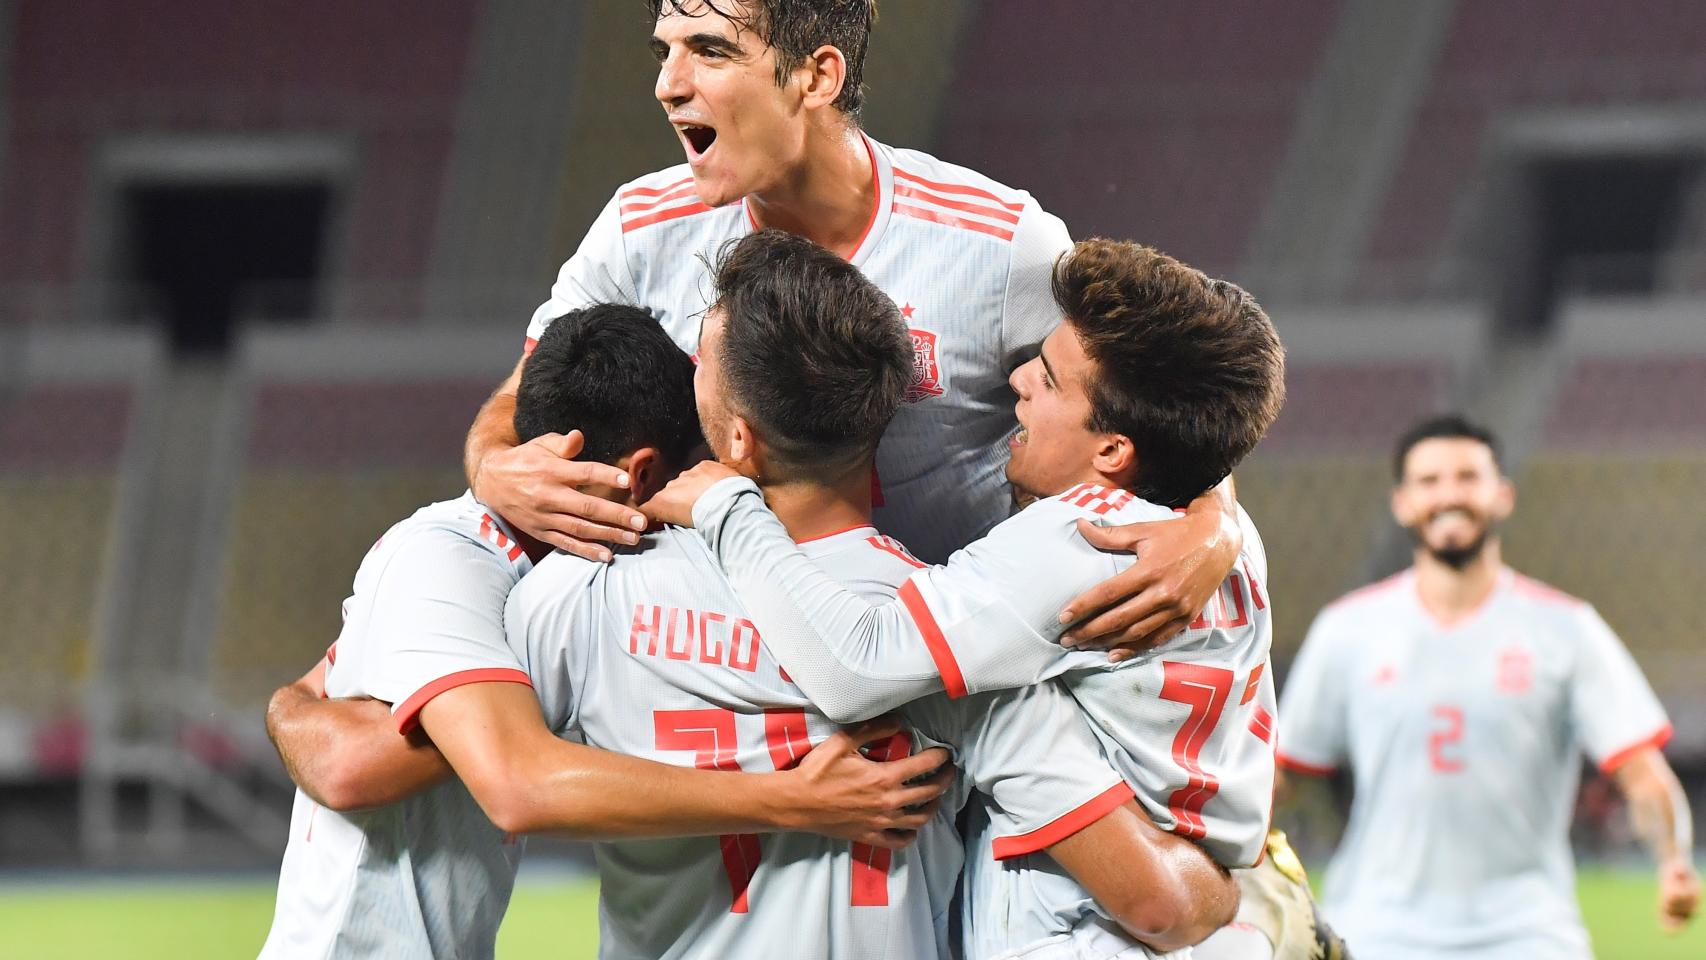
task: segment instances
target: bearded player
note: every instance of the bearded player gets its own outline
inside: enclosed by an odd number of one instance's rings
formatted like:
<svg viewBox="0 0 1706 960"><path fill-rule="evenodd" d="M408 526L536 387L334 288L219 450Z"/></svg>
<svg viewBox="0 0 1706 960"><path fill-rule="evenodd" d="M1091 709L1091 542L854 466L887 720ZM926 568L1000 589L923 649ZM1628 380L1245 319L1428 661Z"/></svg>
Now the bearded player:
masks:
<svg viewBox="0 0 1706 960"><path fill-rule="evenodd" d="M695 353L710 285L694 254L709 262L722 243L768 226L801 235L853 263L900 307L915 351L909 391L877 453L872 482L877 524L929 560L940 560L1009 515L1012 500L1003 474L1013 422L1007 376L1057 322L1048 284L1054 260L1071 245L1066 228L1028 194L919 152L880 144L861 131L862 70L875 4L863 0L651 0L651 49L659 64L654 93L681 142L686 163L630 181L616 192L558 275L549 300L535 311L527 336L536 339L554 317L597 300L645 305L685 353ZM464 465L477 497L542 541L593 560L609 558L604 542L632 545L647 522L637 510L579 492L585 486L620 487L627 479L619 469L565 458L562 437L551 435L520 444L510 423L516 379L513 375L483 408L469 434ZM1239 532L1229 485L1194 499L1183 518L1097 532L1097 544L1143 554L1137 563L1074 605L1091 616L1080 628L1087 636L1140 647L1182 629L1210 600L1237 557Z"/></svg>
<svg viewBox="0 0 1706 960"><path fill-rule="evenodd" d="M1661 923L1674 930L1688 921L1697 906L1699 883L1691 862L1691 818L1685 795L1660 750L1672 732L1663 710L1628 651L1589 604L1524 576L1503 564L1497 527L1514 508L1514 489L1502 472L1497 443L1489 432L1457 416L1420 422L1400 439L1394 459L1393 517L1415 537L1414 564L1394 577L1346 596L1321 612L1302 646L1284 691L1279 762L1290 772L1323 776L1348 765L1355 789L1346 833L1325 877L1324 911L1364 960L1585 960L1593 955L1576 906L1568 832L1583 753L1615 780L1631 805L1637 832L1658 861Z"/></svg>

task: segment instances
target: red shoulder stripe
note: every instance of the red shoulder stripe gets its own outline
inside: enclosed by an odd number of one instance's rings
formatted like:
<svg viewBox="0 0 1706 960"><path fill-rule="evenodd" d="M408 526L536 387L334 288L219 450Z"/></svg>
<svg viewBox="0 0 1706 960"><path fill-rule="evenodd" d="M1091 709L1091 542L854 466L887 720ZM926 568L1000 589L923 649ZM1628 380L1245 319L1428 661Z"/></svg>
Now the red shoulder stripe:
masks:
<svg viewBox="0 0 1706 960"><path fill-rule="evenodd" d="M1587 602L1541 581L1513 572L1512 585L1516 592L1526 597L1546 603L1571 606L1581 606Z"/></svg>
<svg viewBox="0 0 1706 960"><path fill-rule="evenodd" d="M621 191L621 196L658 196L692 181L693 177L689 176L681 180L676 181L664 186L655 188L643 187L634 187Z"/></svg>
<svg viewBox="0 0 1706 960"><path fill-rule="evenodd" d="M896 541L889 537L882 535L867 538L867 542L876 549L892 555L916 568L922 568L927 565L912 556Z"/></svg>
<svg viewBox="0 0 1706 960"><path fill-rule="evenodd" d="M624 202L619 205L619 210L623 215L654 209L672 201L696 194L694 186L689 183L654 198L634 199L630 200L626 194L623 195Z"/></svg>
<svg viewBox="0 0 1706 960"><path fill-rule="evenodd" d="M970 220L930 208L920 207L903 204L897 201L892 208L895 214L990 235L1006 241L1011 241L1014 236L1013 231L979 221Z"/></svg>
<svg viewBox="0 0 1706 960"><path fill-rule="evenodd" d="M1020 219L1019 215L1003 209L997 209L971 202L959 201L937 196L920 189L897 183L894 188L895 195L946 208L979 215L1017 225Z"/></svg>
<svg viewBox="0 0 1706 960"><path fill-rule="evenodd" d="M986 190L961 184L949 184L929 180L896 167L893 171L896 178L906 180L942 192L971 196L992 202L1015 213L1022 211L1025 205L1021 202L1009 202Z"/></svg>
<svg viewBox="0 0 1706 960"><path fill-rule="evenodd" d="M1363 598L1388 591L1400 585L1404 580L1408 571L1403 571L1381 580L1364 586L1350 592L1327 604L1327 608L1336 607L1354 600Z"/></svg>
<svg viewBox="0 0 1706 960"><path fill-rule="evenodd" d="M622 229L624 233L658 223L711 211L715 209L701 202L696 201L688 205L666 209L623 222Z"/></svg>

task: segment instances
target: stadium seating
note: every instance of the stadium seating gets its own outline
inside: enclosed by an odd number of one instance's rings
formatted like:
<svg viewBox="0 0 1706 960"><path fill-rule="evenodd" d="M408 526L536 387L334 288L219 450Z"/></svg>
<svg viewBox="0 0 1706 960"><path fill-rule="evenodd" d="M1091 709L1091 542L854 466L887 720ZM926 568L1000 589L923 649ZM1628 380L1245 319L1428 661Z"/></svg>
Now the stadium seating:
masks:
<svg viewBox="0 0 1706 960"><path fill-rule="evenodd" d="M1289 142L1297 106L1321 55L1339 6L1331 0L1306 0L1286 5L1284 30L1271 29L1272 6L1249 0L1212 5L1112 4L1079 0L1042 6L1017 0L983 3L960 50L954 91L946 103L937 154L1032 192L1079 236L1106 235L1144 239L1211 273L1226 274L1239 264L1249 232L1260 217L1275 169Z"/></svg>

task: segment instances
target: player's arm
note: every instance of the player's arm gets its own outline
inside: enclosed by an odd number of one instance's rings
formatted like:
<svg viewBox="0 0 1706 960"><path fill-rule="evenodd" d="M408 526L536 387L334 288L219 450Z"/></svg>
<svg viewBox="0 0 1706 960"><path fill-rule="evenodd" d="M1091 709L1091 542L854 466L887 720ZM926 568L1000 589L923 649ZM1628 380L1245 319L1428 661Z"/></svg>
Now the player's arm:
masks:
<svg viewBox="0 0 1706 960"><path fill-rule="evenodd" d="M1138 556L1134 565L1074 598L1060 613L1061 622L1075 624L1061 639L1069 647L1114 648L1109 658L1119 662L1159 645L1180 633L1202 611L1235 565L1244 541L1231 477L1192 501L1179 518L1102 528L1081 520L1080 534L1099 549L1129 552Z"/></svg>
<svg viewBox="0 0 1706 960"><path fill-rule="evenodd" d="M800 830L891 848L904 846L927 820L952 771L949 767L917 785L905 781L929 775L947 760L940 749L886 764L868 760L859 751L861 744L887 738L901 729L895 721L880 721L851 732L838 733L811 751L795 769L773 773L748 773L679 767L614 753L560 739L547 729L532 689L520 683L482 682L453 687L428 701L420 710L420 723L457 772L493 823L509 833L556 832L587 840Z"/></svg>
<svg viewBox="0 0 1706 960"><path fill-rule="evenodd" d="M1668 930L1679 930L1694 916L1700 897L1700 881L1691 859L1693 848L1692 817L1686 795L1672 769L1658 748L1647 746L1622 760L1612 775L1628 802L1635 832L1655 858L1658 866L1660 922Z"/></svg>
<svg viewBox="0 0 1706 960"><path fill-rule="evenodd" d="M387 704L370 699L324 700L324 673L328 662L324 659L308 674L276 691L269 702L266 721L268 732L292 781L320 805L338 811L365 809L397 802L448 777L452 770L441 754L420 736L397 737Z"/></svg>
<svg viewBox="0 0 1706 960"><path fill-rule="evenodd" d="M1161 953L1194 945L1234 918L1239 900L1237 882L1198 845L1157 828L1134 801L1129 800L1096 821L1046 849L1048 853L1090 893L1099 905L1130 935Z"/></svg>

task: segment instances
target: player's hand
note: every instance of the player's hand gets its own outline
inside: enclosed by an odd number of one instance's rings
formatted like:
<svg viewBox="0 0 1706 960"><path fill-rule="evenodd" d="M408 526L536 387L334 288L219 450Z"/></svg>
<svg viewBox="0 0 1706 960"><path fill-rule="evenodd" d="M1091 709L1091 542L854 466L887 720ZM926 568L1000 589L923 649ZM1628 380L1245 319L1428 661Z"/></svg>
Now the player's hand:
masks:
<svg viewBox="0 0 1706 960"><path fill-rule="evenodd" d="M1098 549L1136 553L1138 561L1130 568L1073 599L1060 614L1060 623L1077 623L1061 637L1063 646L1111 650L1109 659L1117 663L1166 642L1185 629L1206 606L1234 565L1242 543L1242 532L1234 518L1219 510L1195 510L1175 519L1101 528L1084 520L1077 521L1080 534Z"/></svg>
<svg viewBox="0 0 1706 960"><path fill-rule="evenodd" d="M611 552L603 543L634 544L647 524L645 517L633 508L580 492L576 487L593 484L626 489L630 483L627 473L607 464L572 459L584 448L584 435L578 430L566 434L545 434L526 443L490 453L481 462L472 486L479 500L525 532L547 544L593 561L610 560Z"/></svg>
<svg viewBox="0 0 1706 960"><path fill-rule="evenodd" d="M892 761L878 761L867 758L860 748L879 745L903 731L902 723L892 718L879 718L836 733L811 750L796 767L780 775L791 779L790 788L799 791L793 802L798 815L797 829L889 849L902 849L916 839L916 832L931 818L955 772L944 749L933 748Z"/></svg>
<svg viewBox="0 0 1706 960"><path fill-rule="evenodd" d="M1697 909L1700 896L1700 880L1692 864L1686 858L1678 858L1661 865L1659 873L1659 907L1661 928L1669 932L1677 932L1683 929L1691 919Z"/></svg>
<svg viewBox="0 0 1706 960"><path fill-rule="evenodd" d="M713 484L726 478L740 476L735 470L714 460L704 460L675 477L666 487L646 501L642 508L647 515L657 522L689 527L693 526L692 510L695 504Z"/></svg>

